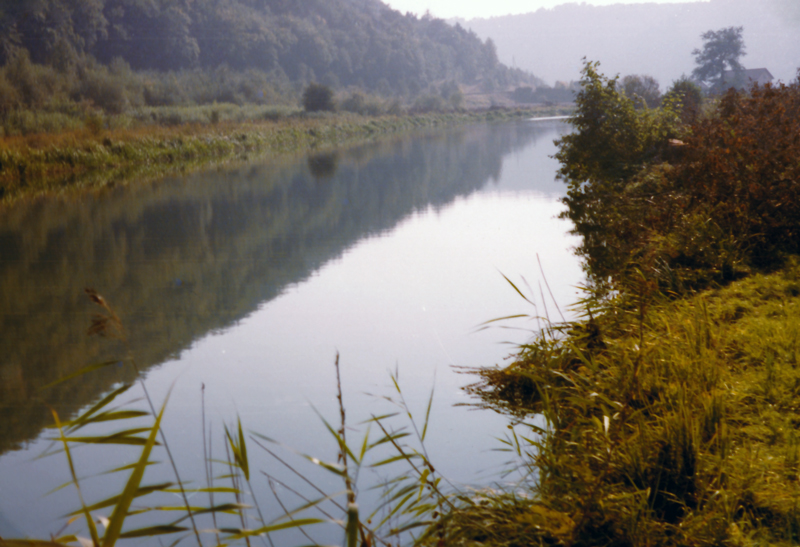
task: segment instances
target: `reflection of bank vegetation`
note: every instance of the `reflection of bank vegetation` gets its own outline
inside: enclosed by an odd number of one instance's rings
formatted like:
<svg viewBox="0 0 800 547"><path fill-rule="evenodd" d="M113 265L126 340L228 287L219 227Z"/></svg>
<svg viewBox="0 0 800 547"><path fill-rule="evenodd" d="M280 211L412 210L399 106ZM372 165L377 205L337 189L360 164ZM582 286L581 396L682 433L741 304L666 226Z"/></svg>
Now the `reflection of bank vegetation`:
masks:
<svg viewBox="0 0 800 547"><path fill-rule="evenodd" d="M227 327L281 293L285 286L301 281L361 238L389 229L413 211L440 206L479 188L499 175L503 156L529 144L539 130L528 123L502 127L491 125L413 136L401 136L340 151L335 170L324 182L314 179L306 162L272 162L144 185L107 189L90 200L68 198L40 200L30 206L10 209L0 222L0 295L0 326L4 333L0 346L0 450L5 451L34 436L51 420L45 404L54 405L65 418L115 384L132 380L124 367L108 367L83 381L40 393L39 387L70 373L82 363L103 361L115 356L116 348L98 345L82 335L87 309L80 292L90 283L120 307L143 370L166 361L209 332Z"/></svg>

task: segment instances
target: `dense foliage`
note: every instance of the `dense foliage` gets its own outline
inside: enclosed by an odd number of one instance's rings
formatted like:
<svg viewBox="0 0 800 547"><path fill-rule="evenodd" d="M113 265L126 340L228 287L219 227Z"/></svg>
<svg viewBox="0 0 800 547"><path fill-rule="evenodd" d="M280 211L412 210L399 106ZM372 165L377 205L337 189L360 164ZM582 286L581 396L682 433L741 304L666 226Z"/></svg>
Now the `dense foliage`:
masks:
<svg viewBox="0 0 800 547"><path fill-rule="evenodd" d="M656 273L662 284L674 291L703 286L712 281L729 280L745 272L777 262L783 254L800 251L797 159L800 155L800 127L795 123L800 111L800 84L759 87L746 96L731 91L721 99L712 114L685 124L680 121L681 97L694 102L688 89L683 96L676 91L659 111L636 111L630 100L616 90L616 80L608 80L596 72L596 65L588 64L584 71L584 89L579 96L574 133L563 138L557 158L563 163L560 173L569 186L566 213L584 239L579 251L587 260L587 269L596 281L612 279L619 281L633 268Z"/></svg>
<svg viewBox="0 0 800 547"><path fill-rule="evenodd" d="M800 206L798 162L800 155L800 84L755 87L746 95L730 90L709 112L681 117L694 93L692 87L677 81L659 111L640 109L588 62L573 124L576 131L560 140L561 175L569 185L566 216L574 220L589 274L595 283L583 295L577 320L547 326L523 347L512 366L479 369L480 381L467 389L481 399L479 405L523 417L537 413L528 433L518 426L505 443L520 459L523 478L512 491L485 494L483 503L448 512L441 527L445 545L565 545L625 547L795 545L800 539L800 506L797 397L800 392L798 357L800 350Z"/></svg>
<svg viewBox="0 0 800 547"><path fill-rule="evenodd" d="M703 94L699 85L687 77L684 76L674 82L666 92L664 98L671 104L678 109L682 122L688 124L693 123L700 113L703 98Z"/></svg>
<svg viewBox="0 0 800 547"><path fill-rule="evenodd" d="M626 96L635 100L638 108L646 107L650 108L654 108L659 106L661 102L660 86L657 80L651 76L647 75L627 75L622 80L622 87Z"/></svg>
<svg viewBox="0 0 800 547"><path fill-rule="evenodd" d="M500 65L492 40L481 41L474 33L436 18L401 14L377 0L305 0L301 2L279 0L38 0L28 1L4 0L0 2L0 62L9 63L19 48L28 51L34 63L50 65L63 72L76 68L87 53L107 65L119 57L136 70L216 69L224 66L237 71L254 69L267 74L272 81L318 82L334 87L352 85L383 92L415 95L432 83L449 78L468 83L483 81L488 86L526 79L525 74Z"/></svg>
<svg viewBox="0 0 800 547"><path fill-rule="evenodd" d="M303 107L307 112L332 111L336 108L333 98L334 94L332 89L323 85L313 83L306 87L303 93L302 100Z"/></svg>

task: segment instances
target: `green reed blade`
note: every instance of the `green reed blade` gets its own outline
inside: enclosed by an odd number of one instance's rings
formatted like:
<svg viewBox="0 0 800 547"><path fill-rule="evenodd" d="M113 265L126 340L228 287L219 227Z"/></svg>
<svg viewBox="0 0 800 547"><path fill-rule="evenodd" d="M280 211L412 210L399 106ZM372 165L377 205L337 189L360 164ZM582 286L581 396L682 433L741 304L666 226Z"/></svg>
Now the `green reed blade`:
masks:
<svg viewBox="0 0 800 547"><path fill-rule="evenodd" d="M339 432L334 429L321 415L321 414L314 409L317 414L320 418L327 429L333 435L341 449L343 449L347 454L355 462L358 464L360 461L353 453L347 445L345 441L339 433Z"/></svg>
<svg viewBox="0 0 800 547"><path fill-rule="evenodd" d="M405 496L409 493L414 493L417 488L417 484L409 484L399 490L387 500L390 502L392 502Z"/></svg>
<svg viewBox="0 0 800 547"><path fill-rule="evenodd" d="M251 506L239 503L227 503L211 507L189 507L193 515L212 513L219 513L236 514L243 509L249 509ZM160 507L155 509L161 511L185 511L187 506L183 505L184 506L170 507ZM190 517L188 513L179 519L172 522L173 525L177 524Z"/></svg>
<svg viewBox="0 0 800 547"><path fill-rule="evenodd" d="M526 297L522 292L506 275L501 272L499 272L500 274L513 288L524 300L530 304L535 306L535 304Z"/></svg>
<svg viewBox="0 0 800 547"><path fill-rule="evenodd" d="M144 537L149 537L183 532L188 530L188 528L171 525L159 525L125 532L119 535L120 540L121 539Z"/></svg>
<svg viewBox="0 0 800 547"><path fill-rule="evenodd" d="M409 461L414 458L423 459L421 455L417 454L407 454L403 453L403 454L391 457L386 459L370 465L370 467L374 468L382 466L387 465L394 462L404 460Z"/></svg>
<svg viewBox="0 0 800 547"><path fill-rule="evenodd" d="M63 444L73 482L78 492L79 499L82 507L81 511L84 515L91 535L93 546L99 546L99 538L94 521L84 501L75 469L73 461L66 437L64 435L63 429L56 411L51 409L60 437L60 439Z"/></svg>
<svg viewBox="0 0 800 547"><path fill-rule="evenodd" d="M121 531L129 509L132 502L135 498L145 471L152 449L156 444L156 437L159 431L161 422L169 397L169 392L151 429L150 434L143 448L139 461L132 471L125 488L112 514L101 546L106 547L112 547L120 537Z"/></svg>
<svg viewBox="0 0 800 547"><path fill-rule="evenodd" d="M241 422L241 419L237 417L238 426L239 442L239 450L241 458L240 466L244 473L246 481L249 481L249 460L248 460L246 443Z"/></svg>
<svg viewBox="0 0 800 547"><path fill-rule="evenodd" d="M430 521L415 521L405 525L399 528L390 530L392 535L398 535L404 532L417 528L434 524Z"/></svg>
<svg viewBox="0 0 800 547"><path fill-rule="evenodd" d="M137 464L134 463L106 471L98 475L99 476L111 474L128 470L133 469ZM157 461L151 461L146 462L148 466L153 465L157 465L163 462Z"/></svg>
<svg viewBox="0 0 800 547"><path fill-rule="evenodd" d="M388 442L393 442L406 437L410 436L412 434L405 432L399 432L395 434L386 435L373 443L368 447L371 449ZM402 429L398 431L403 431Z"/></svg>
<svg viewBox="0 0 800 547"><path fill-rule="evenodd" d="M173 485L173 483L161 483L163 484L152 485L141 487L136 490L134 494L134 498L144 496L157 491L165 491L168 487ZM86 508L90 511L93 511L114 505L118 503L122 496L123 495L116 495L91 505ZM82 511L74 511L64 516L66 517L73 516L78 514Z"/></svg>
<svg viewBox="0 0 800 547"><path fill-rule="evenodd" d="M40 390L44 390L69 380L86 374L96 370L120 363L120 360L115 360L94 364L84 367L79 370L46 385L40 388Z"/></svg>
<svg viewBox="0 0 800 547"><path fill-rule="evenodd" d="M115 398L129 390L132 386L131 384L127 384L118 388L107 395L81 415L65 424L71 432L81 427L85 421L95 414L97 411L111 403Z"/></svg>
<svg viewBox="0 0 800 547"><path fill-rule="evenodd" d="M379 421L386 419L392 418L401 414L400 412L392 412L394 413L390 413L383 415L377 416L373 416L361 423L367 423Z"/></svg>
<svg viewBox="0 0 800 547"><path fill-rule="evenodd" d="M236 515L242 509L247 509L253 506L235 503L229 503L211 507L197 507L189 506L188 508L192 513L192 515L207 513L224 513ZM147 507L137 510L132 510L128 512L128 517L139 515L156 511L161 512L187 512L187 505L181 505L179 506L161 506ZM175 525L189 518L188 511L187 514L170 523L170 524Z"/></svg>
<svg viewBox="0 0 800 547"><path fill-rule="evenodd" d="M135 428L137 429L128 430L105 436L73 437L68 437L65 439L69 442L88 444L111 444L122 445L145 446L149 442L147 438L134 436L138 433L149 431L149 428ZM161 445L157 441L155 445Z"/></svg>
<svg viewBox="0 0 800 547"><path fill-rule="evenodd" d="M346 491L340 491L333 494L327 495L314 500L310 500L294 509L283 513L280 518L285 519L290 518L295 515L299 514L308 509L316 507L326 501L334 500L338 497L346 493Z"/></svg>
<svg viewBox="0 0 800 547"><path fill-rule="evenodd" d="M213 487L211 488L183 489L183 492L190 493L241 493L241 491L237 489L229 487ZM182 491L179 489L166 489L163 491L170 493L179 493Z"/></svg>
<svg viewBox="0 0 800 547"><path fill-rule="evenodd" d="M120 420L132 419L151 415L149 412L136 410L122 410L120 411L111 411L102 413L84 420L80 425L80 427L93 423L97 423Z"/></svg>
<svg viewBox="0 0 800 547"><path fill-rule="evenodd" d="M246 446L244 443L244 439L241 426L241 421L239 421L238 428L238 436L235 440L226 424L225 428L225 432L228 443L233 454L236 466L242 470L245 475L246 480L249 480L249 463L247 459ZM224 463L228 464L231 462L226 462Z"/></svg>
<svg viewBox="0 0 800 547"><path fill-rule="evenodd" d="M308 460L312 463L325 469L339 476L343 476L345 472L344 468L341 465L337 464L328 463L318 459L318 458L303 454L299 454L303 457Z"/></svg>
<svg viewBox="0 0 800 547"><path fill-rule="evenodd" d="M251 530L231 529L222 529L223 532L232 533L231 540L236 540L268 533L288 529L302 527L315 524L330 522L323 519L308 518L295 520L289 522L265 526L260 528Z"/></svg>
<svg viewBox="0 0 800 547"><path fill-rule="evenodd" d="M423 430L419 441L424 441L426 436L432 405L435 390L435 386L432 386L430 396L428 402L423 426Z"/></svg>
<svg viewBox="0 0 800 547"><path fill-rule="evenodd" d="M370 430L369 425L366 430L364 437L358 461L362 461L370 447L369 444L369 440Z"/></svg>
<svg viewBox="0 0 800 547"><path fill-rule="evenodd" d="M0 547L64 547L66 543L62 543L54 541L34 540L23 539L21 540L17 539L13 540L7 539L0 539Z"/></svg>

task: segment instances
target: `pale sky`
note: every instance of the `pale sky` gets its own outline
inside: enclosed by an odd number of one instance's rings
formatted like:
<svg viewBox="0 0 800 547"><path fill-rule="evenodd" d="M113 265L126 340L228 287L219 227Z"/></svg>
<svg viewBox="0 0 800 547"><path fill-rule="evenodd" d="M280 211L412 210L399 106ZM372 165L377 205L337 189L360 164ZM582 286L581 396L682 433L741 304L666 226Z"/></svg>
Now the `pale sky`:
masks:
<svg viewBox="0 0 800 547"><path fill-rule="evenodd" d="M481 17L487 17L534 12L540 8L552 8L558 5L568 3L584 3L583 0L382 0L393 8L402 12L411 12L422 16L428 9L433 16L445 19L459 17L467 19ZM676 3L696 1L696 0L589 0L585 3L597 5L608 5L618 3Z"/></svg>

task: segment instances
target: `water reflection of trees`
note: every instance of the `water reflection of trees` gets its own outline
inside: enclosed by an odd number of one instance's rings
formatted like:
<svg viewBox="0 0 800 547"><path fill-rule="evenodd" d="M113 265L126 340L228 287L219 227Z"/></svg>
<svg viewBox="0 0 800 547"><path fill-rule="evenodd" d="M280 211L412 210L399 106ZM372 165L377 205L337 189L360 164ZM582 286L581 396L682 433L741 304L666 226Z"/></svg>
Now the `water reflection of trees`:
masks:
<svg viewBox="0 0 800 547"><path fill-rule="evenodd" d="M123 348L85 336L92 309L82 290L92 285L115 307L127 327L140 367L146 369L173 357L207 333L228 327L283 291L287 285L301 281L360 239L391 228L410 213L430 206L439 207L499 177L503 156L528 145L540 130L529 124L479 127L393 140L340 152L326 163L324 185L315 180L314 161L249 165L145 185L118 188L84 198L43 200L5 213L0 220L0 348L0 451L6 451L33 437L50 422L49 405L66 417L120 381L130 381L127 367L111 367L42 392L40 387L85 365L123 354Z"/></svg>

